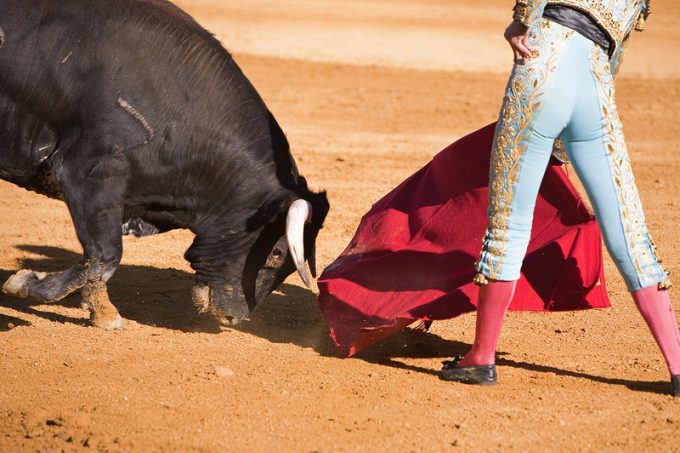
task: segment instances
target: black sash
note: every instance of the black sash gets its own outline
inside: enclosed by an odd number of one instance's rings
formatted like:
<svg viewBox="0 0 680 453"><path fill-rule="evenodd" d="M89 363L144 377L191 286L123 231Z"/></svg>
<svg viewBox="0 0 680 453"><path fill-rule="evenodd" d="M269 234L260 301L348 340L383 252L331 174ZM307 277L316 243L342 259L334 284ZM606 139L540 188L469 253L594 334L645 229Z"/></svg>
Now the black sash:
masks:
<svg viewBox="0 0 680 453"><path fill-rule="evenodd" d="M586 13L564 5L556 4L549 4L545 7L543 17L566 27L573 29L599 46L608 54L613 47L607 34L598 23Z"/></svg>

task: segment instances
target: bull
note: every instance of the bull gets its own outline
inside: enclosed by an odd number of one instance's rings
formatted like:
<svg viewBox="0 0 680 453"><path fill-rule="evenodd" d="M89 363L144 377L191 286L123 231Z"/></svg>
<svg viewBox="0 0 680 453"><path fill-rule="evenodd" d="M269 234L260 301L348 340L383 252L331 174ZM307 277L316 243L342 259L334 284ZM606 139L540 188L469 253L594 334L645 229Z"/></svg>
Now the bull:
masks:
<svg viewBox="0 0 680 453"><path fill-rule="evenodd" d="M185 255L196 275L191 298L199 311L211 311L221 323L233 325L247 317L250 311L297 269L306 285L311 284L305 261L314 275L313 253L317 236L330 207L325 192L312 192L298 171L284 133L249 80L218 41L182 10L165 0L0 0L0 177L23 188L66 202L84 255L78 263L61 272L45 273L24 269L11 276L2 287L5 294L47 302L57 301L80 288L93 325L108 329L123 328L123 320L108 298L107 283L122 260L122 234L143 236L180 228L190 229L196 237Z"/></svg>

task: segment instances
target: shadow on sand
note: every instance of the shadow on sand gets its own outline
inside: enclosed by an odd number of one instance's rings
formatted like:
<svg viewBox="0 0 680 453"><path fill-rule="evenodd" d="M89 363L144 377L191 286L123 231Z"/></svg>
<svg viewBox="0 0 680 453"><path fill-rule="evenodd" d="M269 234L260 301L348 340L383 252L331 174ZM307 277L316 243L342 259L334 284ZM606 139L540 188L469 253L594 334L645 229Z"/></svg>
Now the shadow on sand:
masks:
<svg viewBox="0 0 680 453"><path fill-rule="evenodd" d="M109 283L109 289L111 300L123 317L141 324L187 332L219 333L224 329L209 315L197 315L190 297L193 280L193 274L174 269L161 269L147 266L121 265ZM324 357L338 356L318 307L315 294L305 288L288 284L284 284L253 312L250 319L239 325L238 330L278 343L292 344L313 350ZM447 359L457 354L463 354L470 348L469 344L453 340L448 340L429 332L407 329L358 354L354 359L385 366L433 375L438 375L438 370L404 363L402 359ZM668 381L644 382L621 379L612 379L596 375L502 358L501 353L497 365L588 380L611 385L621 385L636 391L664 394L668 391ZM81 258L79 254L63 249L43 246L23 245L19 249L43 256L43 259L29 259L22 262L22 267L47 272L62 270ZM38 302L16 299L0 294L0 305L55 322L86 326L88 322L84 319L34 309ZM17 326L29 326L30 322L16 317L0 314L0 333ZM80 307L80 294L76 292L58 303L63 306ZM4 281L16 271L0 270L0 281Z"/></svg>

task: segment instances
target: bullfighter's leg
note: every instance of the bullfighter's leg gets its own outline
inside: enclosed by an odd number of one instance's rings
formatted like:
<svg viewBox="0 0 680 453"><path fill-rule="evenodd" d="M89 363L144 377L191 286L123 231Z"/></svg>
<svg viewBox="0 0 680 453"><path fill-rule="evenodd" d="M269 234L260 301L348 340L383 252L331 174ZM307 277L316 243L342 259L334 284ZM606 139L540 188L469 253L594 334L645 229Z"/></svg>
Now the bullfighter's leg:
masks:
<svg viewBox="0 0 680 453"><path fill-rule="evenodd" d="M637 307L651 331L666 361L671 376L675 396L680 396L680 333L669 294L670 279L655 251L655 246L647 227L640 197L637 190L615 101L615 92L608 57L603 51L596 51L592 60L592 90L597 94L583 99L582 114L575 118L565 132L567 152L593 206L608 251L623 277Z"/></svg>
<svg viewBox="0 0 680 453"><path fill-rule="evenodd" d="M590 68L592 75L589 85L583 84L581 90L593 93L582 97L576 105L578 112L565 130L565 145L574 169L582 182L592 204L609 253L624 279L628 288L632 292L654 285L669 286L668 275L657 256L654 243L648 230L632 170L615 101L614 81L611 72L607 55L595 47Z"/></svg>
<svg viewBox="0 0 680 453"><path fill-rule="evenodd" d="M479 259L476 265L478 273L474 281L482 285L488 280L513 281L519 279L521 266L529 243L536 199L553 147L554 140L561 132L568 119L570 111L569 93L565 84L572 75L568 70L577 58L578 45L577 34L571 29L544 20L538 29L531 33L531 44L537 51L536 57L514 66L507 88L496 130L491 156L490 170L488 224Z"/></svg>
<svg viewBox="0 0 680 453"><path fill-rule="evenodd" d="M83 305L91 310L90 319L94 326L109 329L123 328L123 321L117 310L110 302L105 284L114 273L122 256L122 194L124 190L125 161L115 155L97 154L94 149L85 147L85 152L70 160L64 159L59 172L59 178L67 205L72 217L77 236L85 252L81 262L64 271L46 274L29 270L22 270L10 277L3 287L3 291L14 296L50 302L58 301L78 289L82 288Z"/></svg>
<svg viewBox="0 0 680 453"><path fill-rule="evenodd" d="M592 43L572 30L548 21L543 21L540 28L531 34L531 45L538 50L535 57L522 64L516 64L509 82L499 120L492 150L489 188L490 192L488 216L489 220L477 266L476 283L481 286L477 307L478 312L475 339L471 350L462 358L446 363L439 376L444 380L489 385L496 383L495 359L496 349L505 314L511 302L530 238L536 199L555 141L569 121L573 108L573 98L578 85L573 82L580 75L590 75L581 55L584 48L592 47Z"/></svg>

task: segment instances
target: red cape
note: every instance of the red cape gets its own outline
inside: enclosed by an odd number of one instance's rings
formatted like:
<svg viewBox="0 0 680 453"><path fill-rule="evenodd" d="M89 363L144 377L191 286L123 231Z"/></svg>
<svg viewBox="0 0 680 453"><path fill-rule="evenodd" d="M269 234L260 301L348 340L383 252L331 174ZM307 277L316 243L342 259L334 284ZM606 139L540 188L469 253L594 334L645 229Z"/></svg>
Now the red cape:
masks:
<svg viewBox="0 0 680 453"><path fill-rule="evenodd" d="M487 222L489 161L495 125L492 124L461 139L434 157L432 161L375 204L362 219L353 239L341 256L322 272L319 281L319 303L332 337L341 353L350 355L402 329L413 322L447 319L475 309L478 288L471 281L475 274L474 263L478 256ZM593 215L569 180L564 165L549 165L536 204L532 235L515 295L510 306L511 310L538 311L558 311L609 307L603 272L601 236Z"/></svg>

